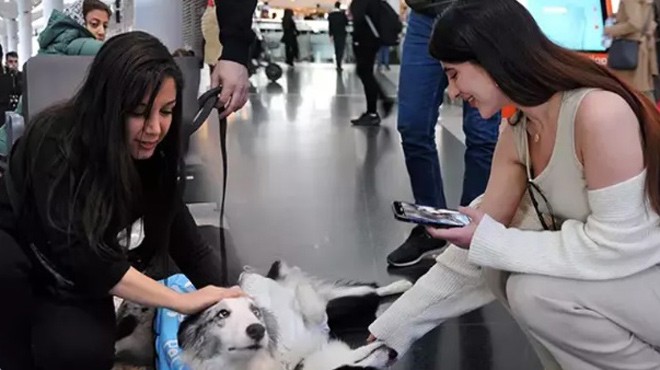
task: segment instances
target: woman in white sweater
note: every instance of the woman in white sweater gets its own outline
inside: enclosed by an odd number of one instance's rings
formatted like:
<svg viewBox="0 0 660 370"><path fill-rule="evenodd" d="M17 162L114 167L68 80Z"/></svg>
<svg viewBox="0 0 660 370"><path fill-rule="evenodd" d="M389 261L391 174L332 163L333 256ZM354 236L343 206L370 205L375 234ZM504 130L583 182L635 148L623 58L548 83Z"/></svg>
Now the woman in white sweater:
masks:
<svg viewBox="0 0 660 370"><path fill-rule="evenodd" d="M442 63L449 78L449 95L464 98L488 118L507 104L514 104L520 113L503 129L494 155L492 172L485 194L473 208L462 210L473 219L468 227L447 230L429 229L429 234L453 243L437 260L436 265L369 327L373 338L381 340L402 355L414 341L446 319L463 314L498 299L510 310L538 353L545 369L660 369L660 147L660 116L651 102L605 68L577 54L557 46L546 38L526 9L516 0L456 0L437 22L430 44L430 53Z"/></svg>

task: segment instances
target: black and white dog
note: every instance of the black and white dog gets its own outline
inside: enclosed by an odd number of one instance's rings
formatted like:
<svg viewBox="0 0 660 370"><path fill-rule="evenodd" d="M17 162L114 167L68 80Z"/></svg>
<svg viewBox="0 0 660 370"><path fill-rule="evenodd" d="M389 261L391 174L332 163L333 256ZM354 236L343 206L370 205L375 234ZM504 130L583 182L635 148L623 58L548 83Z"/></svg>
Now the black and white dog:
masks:
<svg viewBox="0 0 660 370"><path fill-rule="evenodd" d="M179 344L184 353L184 359L192 370L324 370L377 369L386 367L396 355L382 343L376 342L352 350L346 343L331 338L326 310L329 302L340 299L362 299L370 296L378 298L401 293L410 288L412 283L402 280L381 288L374 285L353 283L329 282L310 276L296 267L289 267L283 262L275 262L266 277L250 271L243 272L239 280L239 285L250 297L224 300L201 313L187 318L181 324L178 335Z"/></svg>

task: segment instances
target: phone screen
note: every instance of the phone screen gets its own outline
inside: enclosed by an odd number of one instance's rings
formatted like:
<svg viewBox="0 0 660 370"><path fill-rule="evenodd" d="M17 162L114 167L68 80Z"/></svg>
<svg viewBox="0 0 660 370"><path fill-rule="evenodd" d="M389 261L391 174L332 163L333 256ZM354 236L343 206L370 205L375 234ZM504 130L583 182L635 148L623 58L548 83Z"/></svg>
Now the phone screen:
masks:
<svg viewBox="0 0 660 370"><path fill-rule="evenodd" d="M457 211L442 209L402 202L394 202L394 208L395 214L400 220L421 224L443 227L462 227L467 225L472 221L469 217Z"/></svg>

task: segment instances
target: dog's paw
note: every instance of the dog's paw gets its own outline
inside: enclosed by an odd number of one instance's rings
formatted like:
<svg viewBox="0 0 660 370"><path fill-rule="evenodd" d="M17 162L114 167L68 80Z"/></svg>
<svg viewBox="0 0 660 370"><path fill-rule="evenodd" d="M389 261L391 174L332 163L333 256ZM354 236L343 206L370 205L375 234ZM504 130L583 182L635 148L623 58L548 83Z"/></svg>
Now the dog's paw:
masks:
<svg viewBox="0 0 660 370"><path fill-rule="evenodd" d="M414 285L410 281L404 280L399 280L386 286L377 289L376 292L381 297L392 295L401 294L409 289Z"/></svg>

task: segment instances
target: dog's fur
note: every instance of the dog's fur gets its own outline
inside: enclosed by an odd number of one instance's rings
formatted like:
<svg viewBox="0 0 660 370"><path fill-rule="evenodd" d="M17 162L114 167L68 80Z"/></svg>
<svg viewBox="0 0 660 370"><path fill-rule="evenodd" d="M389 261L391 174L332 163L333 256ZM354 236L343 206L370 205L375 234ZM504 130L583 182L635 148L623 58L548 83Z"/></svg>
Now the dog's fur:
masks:
<svg viewBox="0 0 660 370"><path fill-rule="evenodd" d="M193 370L223 369L228 370L303 370L376 369L385 367L395 355L384 344L376 342L354 350L341 341L331 339L327 325L326 307L331 300L350 297L360 299L369 296L381 297L401 293L411 287L411 282L400 281L379 289L375 284L364 284L339 282L331 283L309 276L296 267L290 267L282 262L275 262L266 277L250 272L243 272L238 284L253 298L226 299L199 314L186 318L179 329L179 343L184 352L184 359Z"/></svg>

